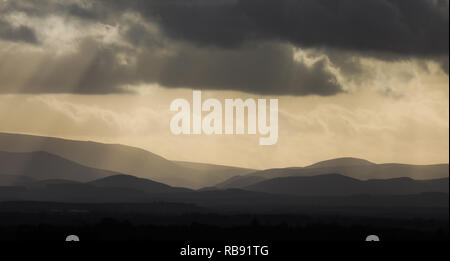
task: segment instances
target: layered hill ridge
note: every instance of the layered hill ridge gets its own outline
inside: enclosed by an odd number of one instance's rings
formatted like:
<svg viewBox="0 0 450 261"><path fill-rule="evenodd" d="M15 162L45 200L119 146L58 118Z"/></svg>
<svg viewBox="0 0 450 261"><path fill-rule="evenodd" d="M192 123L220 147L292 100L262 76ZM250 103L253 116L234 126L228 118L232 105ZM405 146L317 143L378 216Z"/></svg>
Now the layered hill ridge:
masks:
<svg viewBox="0 0 450 261"><path fill-rule="evenodd" d="M428 180L416 180L409 178L379 179L363 180L336 174L309 176L283 176L291 171L295 172L302 168L280 169L274 171L281 177L262 177L254 174L246 176L251 184L239 189L222 189L194 190L172 186L156 181L125 174L90 168L46 152L39 151L26 153L0 152L0 163L3 171L0 175L0 201L76 202L83 203L160 202L178 202L219 209L241 209L270 210L274 208L299 209L312 204L324 207L341 206L396 206L437 207L448 206L448 178ZM230 167L195 163L183 163L192 169L212 171L226 170ZM240 176L232 180L240 183ZM361 197L362 193L370 197Z"/></svg>
<svg viewBox="0 0 450 261"><path fill-rule="evenodd" d="M193 190L184 188L172 187L168 185L147 179L139 178L129 175L115 175L96 180L88 183L89 184L97 187L110 188L124 188L137 190L142 191L148 193L168 193L189 192Z"/></svg>
<svg viewBox="0 0 450 261"><path fill-rule="evenodd" d="M201 169L201 163L193 163L188 166L184 163L173 162L155 154L145 150L128 146L116 144L109 144L87 141L79 141L56 138L18 134L0 133L0 151L15 152L27 152L44 151L61 157L88 167L107 170L119 173L129 174L134 176L151 179L156 181L174 186L180 186L194 188L213 185L230 177L253 171L239 168L223 166L219 166L215 168L213 164L207 164Z"/></svg>
<svg viewBox="0 0 450 261"><path fill-rule="evenodd" d="M61 180L46 180L27 183L20 186L0 187L0 202L14 201L89 203L150 203L163 202L187 204L215 209L221 211L232 210L241 211L272 211L276 209L284 209L290 211L294 208L301 211L312 206L324 208L347 207L359 208L376 207L411 207L428 208L433 207L448 208L448 179L417 181L407 178L384 180L377 180L363 181L336 174L330 174L311 177L293 177L277 178L261 182L243 189L234 189L199 191L173 187L156 182L127 175L116 175L84 183Z"/></svg>
<svg viewBox="0 0 450 261"><path fill-rule="evenodd" d="M449 189L449 178L429 180L414 180L410 178L400 178L381 180L371 180L363 181L338 174L323 175L306 177L297 177L293 176L289 177L275 178L259 182L255 184L245 187L246 190L262 192L278 194L287 194L303 196L346 196L362 194L373 195L401 195L418 194L428 192L435 192L448 193Z"/></svg>
<svg viewBox="0 0 450 261"><path fill-rule="evenodd" d="M16 183L21 183L23 179L50 180L92 181L99 178L124 174L147 179L174 187L184 187L192 189L199 189L205 187L209 189L249 188L253 185L276 178L317 176L332 173L337 173L347 177L359 180L409 178L416 180L427 180L443 178L448 178L449 174L448 164L424 165L413 165L392 163L376 164L363 159L353 158L340 158L323 161L304 167L271 169L259 171L250 169L199 163L175 161L171 161L145 150L128 146L115 144L106 144L88 141L79 141L28 135L0 133L0 158L1 169L0 174L0 183L12 185ZM135 180L133 184L138 184L143 181Z"/></svg>
<svg viewBox="0 0 450 261"><path fill-rule="evenodd" d="M55 155L42 151L26 153L4 152L0 150L0 174L5 182L8 176L11 182L18 182L22 179L25 180L29 179L33 180L56 179L63 179L84 182L94 180L100 178L119 174L120 173L87 167L76 163ZM14 177L18 177L15 180Z"/></svg>
<svg viewBox="0 0 450 261"><path fill-rule="evenodd" d="M318 162L306 167L307 168L327 168L332 167L351 166L372 166L377 164L371 162L367 160L357 158L349 157L341 157L343 158L339 158L322 161Z"/></svg>
<svg viewBox="0 0 450 261"><path fill-rule="evenodd" d="M289 177L302 177L315 176L333 173L338 173L344 176L361 180L380 179L409 178L417 180L425 180L445 178L449 177L449 164L421 165L414 165L393 163L377 164L362 159L352 158L340 158L319 162L306 167L282 168L265 170L253 172L249 174L236 176L217 184L216 187L221 189L228 188L244 188L263 181L276 178Z"/></svg>

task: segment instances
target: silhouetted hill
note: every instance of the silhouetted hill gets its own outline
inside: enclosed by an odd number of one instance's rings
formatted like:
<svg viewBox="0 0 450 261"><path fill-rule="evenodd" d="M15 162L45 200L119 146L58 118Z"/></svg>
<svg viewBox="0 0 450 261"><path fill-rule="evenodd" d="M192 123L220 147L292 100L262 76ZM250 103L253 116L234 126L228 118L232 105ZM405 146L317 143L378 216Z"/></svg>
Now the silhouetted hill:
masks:
<svg viewBox="0 0 450 261"><path fill-rule="evenodd" d="M253 184L266 180L283 177L298 176L302 177L307 176L315 176L333 173L338 173L343 175L361 180L377 179L410 178L418 180L424 180L445 178L449 177L449 164L423 165L413 165L389 163L387 164L375 164L362 160L349 158L345 158L316 163L307 167L271 169L261 171L257 171L246 175L236 176L215 185L220 188L244 188Z"/></svg>
<svg viewBox="0 0 450 261"><path fill-rule="evenodd" d="M208 185L207 186L216 184L219 181L223 181L235 175L244 175L257 171L254 169L242 168L229 166L210 164L189 162L179 161L175 161L173 162L185 168L190 169L194 172L198 172L203 173L203 183Z"/></svg>
<svg viewBox="0 0 450 261"><path fill-rule="evenodd" d="M29 177L17 175L0 175L0 186L16 186L28 183L31 183L37 181L34 179Z"/></svg>
<svg viewBox="0 0 450 261"><path fill-rule="evenodd" d="M103 177L120 174L118 173L109 171L86 167L77 163L67 160L58 156L47 153L42 151L26 153L18 153L4 152L0 151L0 175L28 177L36 180L57 179L63 179L77 181L89 181Z"/></svg>
<svg viewBox="0 0 450 261"><path fill-rule="evenodd" d="M449 193L449 178L436 179L428 180L414 180L410 178L394 178L396 179L378 180L372 180L364 181L364 186L366 187L367 193L376 194L389 194L393 195L408 194L414 194L430 192L436 192Z"/></svg>
<svg viewBox="0 0 450 261"><path fill-rule="evenodd" d="M25 201L9 201L7 202L0 202L0 213L10 212L33 213L44 213L46 212L62 214L96 213L100 212L107 213L112 213L115 215L122 213L128 214L133 213L151 213L159 215L176 214L195 212L196 213L201 213L205 210L192 204L172 203L157 202L151 203L98 203L94 204L90 203L70 203Z"/></svg>
<svg viewBox="0 0 450 261"><path fill-rule="evenodd" d="M261 176L255 175L247 175L243 176L236 176L216 185L215 187L223 189L228 188L243 188L261 181L266 180L266 178Z"/></svg>
<svg viewBox="0 0 450 261"><path fill-rule="evenodd" d="M329 160L321 161L306 167L307 168L326 168L331 167L350 166L371 166L375 165L375 164L369 161L362 159L349 157L345 157L343 158L338 158Z"/></svg>
<svg viewBox="0 0 450 261"><path fill-rule="evenodd" d="M137 190L142 191L148 193L165 193L186 192L190 191L189 189L172 187L165 184L153 181L147 179L139 178L129 175L118 175L114 176L111 176L90 182L88 184L99 187L110 188L124 188Z"/></svg>
<svg viewBox="0 0 450 261"><path fill-rule="evenodd" d="M293 177L275 178L262 181L246 187L247 190L279 194L290 194L312 196L348 195L365 193L362 187L362 182L356 179L351 178L336 174L330 174L328 175L322 175L311 177Z"/></svg>
<svg viewBox="0 0 450 261"><path fill-rule="evenodd" d="M111 203L134 202L142 202L146 197L146 193L136 190L124 188L104 188L82 183L63 183L61 184L49 184L45 186L33 186L20 188L16 188L11 192L11 188L6 187L0 188L0 201L39 201L68 202L91 203Z"/></svg>
<svg viewBox="0 0 450 261"><path fill-rule="evenodd" d="M151 194L136 190L120 188L104 188L81 184L64 184L62 185L52 185L42 188L0 187L0 202L13 201L55 202L64 203L87 203L91 204L106 203L151 203L160 202L190 204L208 209L212 213L230 212L249 213L257 213L261 212L272 213L309 213L313 212L330 213L345 213L353 215L362 215L369 216L390 214L406 216L410 218L416 215L423 216L439 214L448 216L449 196L445 193L425 193L409 195L384 195L318 196L306 196L274 194L241 190L225 190L193 192Z"/></svg>
<svg viewBox="0 0 450 261"><path fill-rule="evenodd" d="M107 170L119 173L129 174L137 177L146 178L174 186L178 186L194 188L200 188L206 186L210 186L236 175L239 175L247 171L238 168L214 167L210 164L208 168L199 169L199 163L188 164L180 162L173 162L143 149L123 145L113 144L106 144L88 141L79 141L29 135L0 133L0 151L17 152L25 152L44 151L78 163L82 165L94 168Z"/></svg>
<svg viewBox="0 0 450 261"><path fill-rule="evenodd" d="M179 161L172 161L175 163L183 167L189 168L205 172L222 172L233 171L237 174L244 174L256 171L255 169L242 168L230 166L212 164L204 163L193 162Z"/></svg>
<svg viewBox="0 0 450 261"><path fill-rule="evenodd" d="M44 201L67 202L99 203L130 202L143 202L154 201L154 195L168 195L172 193L188 193L194 191L186 188L173 187L157 182L128 175L119 174L84 183L69 180L59 179L37 180L30 180L26 179L23 183L18 183L14 185L0 187L0 201L11 200L25 200Z"/></svg>
<svg viewBox="0 0 450 261"><path fill-rule="evenodd" d="M235 189L194 191L182 188L174 188L164 184L127 175L118 175L106 177L90 182L83 183L57 179L26 182L25 186L18 186L0 187L0 202L11 201L23 201L96 204L101 203L150 203L161 202L189 204L208 209L212 213L232 212L251 213L265 212L270 213L308 213L312 212L323 213L344 213L354 215L399 215L411 217L415 215L423 217L436 215L440 216L448 214L448 183L448 179L421 181L409 179L374 180L362 181L335 174L310 177L286 177L267 180L246 188L249 190ZM447 193L437 193L445 190Z"/></svg>
<svg viewBox="0 0 450 261"><path fill-rule="evenodd" d="M63 179L48 179L46 180L37 180L29 182L25 182L17 184L15 185L17 186L21 186L26 188L29 189L44 188L48 186L57 185L77 184L82 184L81 182Z"/></svg>
<svg viewBox="0 0 450 261"><path fill-rule="evenodd" d="M391 163L387 164L375 164L362 159L352 158L342 158L323 161L306 167L294 168L272 169L262 171L209 164L182 162L173 162L145 150L127 146L114 144L107 144L85 141L77 141L37 136L0 133L0 150L11 152L25 152L44 151L85 166L97 169L109 170L118 174L122 173L148 179L173 186L187 187L196 189L204 187L231 188L243 188L268 179L293 176L314 176L332 173L339 173L345 176L362 180L375 179L388 179L406 177L421 180L444 178L448 178L449 172L448 164L429 165L423 166ZM63 176L46 175L45 177L38 177L38 179L67 179ZM86 174L79 179L84 181L88 178L92 179L111 175L103 175L91 178ZM0 172L0 175L11 175L11 173ZM45 168L46 164L42 164L41 169ZM31 176L42 175L38 173ZM9 183L10 186L16 183Z"/></svg>
<svg viewBox="0 0 450 261"><path fill-rule="evenodd" d="M363 181L337 174L324 175L305 177L291 177L275 178L259 182L255 184L246 187L247 190L270 193L281 194L287 194L307 196L345 196L361 194L376 195L398 195L417 194L427 192L437 192L448 193L449 189L449 185L448 178L444 179L419 181L408 178L404 178L383 180L375 180Z"/></svg>

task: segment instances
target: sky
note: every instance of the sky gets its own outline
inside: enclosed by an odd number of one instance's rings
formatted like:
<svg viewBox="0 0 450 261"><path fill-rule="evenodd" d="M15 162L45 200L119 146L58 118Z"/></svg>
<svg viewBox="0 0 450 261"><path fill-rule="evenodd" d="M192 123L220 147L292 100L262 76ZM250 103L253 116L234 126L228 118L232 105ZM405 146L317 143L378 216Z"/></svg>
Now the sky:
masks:
<svg viewBox="0 0 450 261"><path fill-rule="evenodd" d="M392 162L419 164L448 163L449 154L449 80L448 76L449 0L153 0L40 0L0 0L0 132L21 133L131 145L143 148L172 160L204 162L262 169L278 167L301 166L336 157L360 157L377 163ZM274 146L259 146L258 135L173 135L170 130L170 121L174 114L170 109L170 103L177 98L192 100L192 90L202 90L203 99L215 98L221 101L227 98L279 99L279 140Z"/></svg>

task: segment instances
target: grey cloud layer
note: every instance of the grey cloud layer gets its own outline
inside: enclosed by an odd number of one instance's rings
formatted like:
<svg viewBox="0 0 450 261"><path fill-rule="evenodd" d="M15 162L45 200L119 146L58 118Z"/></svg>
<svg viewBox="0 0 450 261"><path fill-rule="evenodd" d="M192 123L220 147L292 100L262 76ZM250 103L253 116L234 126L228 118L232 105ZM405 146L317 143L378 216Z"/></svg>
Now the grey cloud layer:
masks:
<svg viewBox="0 0 450 261"><path fill-rule="evenodd" d="M448 54L448 38L449 28L448 11L449 5L448 0L332 0L240 0L218 1L190 0L186 1L168 0L130 1L115 0L116 7L124 8L131 6L148 18L158 21L167 33L173 37L202 44L232 47L248 40L258 39L285 40L302 47L322 47L339 48L356 51L376 51L412 55L437 55Z"/></svg>
<svg viewBox="0 0 450 261"><path fill-rule="evenodd" d="M35 34L33 30L31 28L24 26L15 27L7 22L0 19L0 39L11 41L25 42L32 43L37 43L37 39Z"/></svg>
<svg viewBox="0 0 450 261"><path fill-rule="evenodd" d="M98 22L123 27L122 36L132 45L125 47L113 44L107 45L86 37L79 46L78 52L56 57L40 54L38 58L27 55L8 56L11 60L6 71L19 70L14 74L2 73L0 68L0 93L17 92L20 84L20 92L40 93L45 92L106 93L122 91L117 87L128 84L157 83L167 87L187 87L205 89L230 89L262 94L333 95L344 91L334 74L328 70L326 60L320 60L311 66L294 60L291 46L332 50L334 55L329 57L344 73L361 74L357 64L348 63L341 51L351 55L377 57L384 60L416 57L433 59L441 64L448 74L448 0L224 0L126 0L59 1L55 0L39 1L18 1L8 1L0 13L19 11L35 17L46 17L50 14L75 18L87 23ZM36 36L30 28L24 26L14 29L0 20L0 38L37 44ZM46 63L44 71L27 77L26 83L20 77L27 59ZM137 12L145 20L140 23L121 24L120 17L126 12ZM161 29L160 33L149 32L144 23L154 23ZM133 61L125 64L117 59L119 54Z"/></svg>
<svg viewBox="0 0 450 261"><path fill-rule="evenodd" d="M366 56L386 60L400 59L409 57L430 58L440 63L444 71L448 73L449 35L449 0L276 0L238 0L212 1L194 0L189 1L169 0L152 0L150 1L132 1L131 6L148 18L159 23L167 34L174 38L191 41L202 46L218 46L226 48L234 48L247 41L262 41L267 40L286 41L298 47L311 48L322 48L352 52L356 56ZM125 8L124 1L115 0L115 8Z"/></svg>
<svg viewBox="0 0 450 261"><path fill-rule="evenodd" d="M192 87L200 89L235 90L242 90L247 92L267 94L324 95L332 95L342 91L335 76L326 69L326 62L322 60L309 67L299 62L293 60L293 50L288 46L277 44L262 44L246 46L235 50L210 49L200 48L194 46L178 48L169 54L160 54L157 49L144 49L136 53L132 50L117 47L101 48L93 39L87 39L80 45L79 53L70 54L57 58L52 57L51 54L42 54L34 60L27 59L27 53L8 58L8 69L16 73L0 74L0 81L1 91L6 93L15 91L15 86L22 85L20 92L29 93L68 93L99 94L126 91L117 87L128 84L157 83L167 87ZM26 83L21 82L21 73L27 73L34 70L35 63L45 63L46 66L28 78ZM140 58L129 64L117 63L117 54Z"/></svg>

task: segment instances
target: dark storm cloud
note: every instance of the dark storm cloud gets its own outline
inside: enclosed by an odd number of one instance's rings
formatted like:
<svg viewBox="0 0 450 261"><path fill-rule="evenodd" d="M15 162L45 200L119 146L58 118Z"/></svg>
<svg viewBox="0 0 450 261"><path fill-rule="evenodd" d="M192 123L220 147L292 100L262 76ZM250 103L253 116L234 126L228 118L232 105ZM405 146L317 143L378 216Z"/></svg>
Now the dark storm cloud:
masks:
<svg viewBox="0 0 450 261"><path fill-rule="evenodd" d="M197 0L155 0L145 1L141 0L127 1L122 0L108 1L98 0L114 10L135 10L151 21L159 23L167 34L173 38L198 44L202 46L217 46L227 48L234 48L248 41L257 41L272 40L287 41L299 47L327 48L354 52L358 56L374 57L385 60L393 60L411 57L430 58L440 63L444 71L448 74L449 22L448 16L449 0L283 0L217 0L213 1ZM351 63L347 62L338 66L349 67ZM145 39L144 34L139 35ZM132 38L138 42L137 38Z"/></svg>
<svg viewBox="0 0 450 261"><path fill-rule="evenodd" d="M344 91L334 74L329 71L326 59L321 59L311 66L294 60L292 46L321 50L328 55L331 62L354 80L359 80L365 76L357 61L350 58L364 56L387 60L409 59L414 57L432 59L440 63L448 74L448 0L190 0L94 0L81 2L77 1L17 1L8 1L0 9L0 13L19 11L31 16L44 17L50 15L58 15L88 23L93 22L119 26L122 37L132 45L125 47L113 44L108 45L92 39L85 39L77 52L60 57L47 57L40 59L47 62L44 72L30 77L27 86L21 86L21 92L49 92L100 93L121 92L119 86L144 83L158 83L167 87L185 87L207 89L227 89L266 94L314 95L333 95ZM0 92L15 92L13 75L6 75L0 82ZM144 20L139 22L120 19L121 15L128 11L138 13ZM157 33L149 31L146 23L156 24L161 31ZM28 28L24 27L19 35L25 36ZM16 61L15 65L20 71L22 62ZM124 63L122 57L129 59L131 63ZM161 49L169 52L165 55L160 54ZM9 40L13 40L10 33Z"/></svg>
<svg viewBox="0 0 450 261"><path fill-rule="evenodd" d="M332 95L342 92L342 88L333 74L327 70L325 60L318 61L309 67L303 63L293 60L293 50L289 46L270 43L264 44L250 44L237 49L208 49L193 47L182 49L179 53L162 59L150 54L141 60L138 68L147 68L148 72L142 70L141 75L147 75L149 81L153 80L166 86L172 87L189 86L204 89L219 89L239 90L254 93L270 94L317 95Z"/></svg>
<svg viewBox="0 0 450 261"><path fill-rule="evenodd" d="M449 0L269 0L92 0L82 7L77 1L66 5L64 1L9 1L4 9L17 10L36 15L61 12L81 18L98 20L103 22L120 13L131 10L139 13L145 18L159 24L168 35L174 38L203 45L211 45L223 47L235 47L249 40L278 40L287 41L299 47L325 47L356 51L381 52L404 55L421 56L428 56L448 54L449 23L448 16Z"/></svg>
<svg viewBox="0 0 450 261"><path fill-rule="evenodd" d="M31 28L25 26L21 26L15 27L8 23L0 19L0 39L7 40L7 41L24 42L36 44L38 42L36 36L34 32Z"/></svg>
<svg viewBox="0 0 450 261"><path fill-rule="evenodd" d="M131 1L119 0L111 1L102 1L110 7L121 10L132 9L140 13L145 17L160 24L166 33L172 37L197 43L203 45L212 45L224 47L234 47L248 40L284 40L301 47L326 47L357 51L378 52L417 56L428 56L448 54L448 34L449 30L448 11L448 0L284 0L231 0L227 1L183 0L139 0Z"/></svg>
<svg viewBox="0 0 450 261"><path fill-rule="evenodd" d="M263 41L267 40L286 41L298 47L331 49L354 53L353 56L373 57L384 60L395 60L413 57L432 59L440 63L444 71L448 73L449 27L448 11L449 7L449 0L283 0L233 0L215 1L193 0L176 0L126 1L116 0L110 6L116 8L130 8L136 10L149 20L158 22L166 33L173 38L192 42L202 46L217 46L225 48L234 48L248 41ZM357 62L353 65L345 60L343 65L339 63L335 65L349 68L358 66Z"/></svg>
<svg viewBox="0 0 450 261"><path fill-rule="evenodd" d="M17 91L14 82L22 83L21 93L65 93L100 94L126 91L119 87L127 84L158 83L167 87L188 87L202 89L233 90L264 94L321 95L332 95L342 92L342 88L338 83L336 77L326 69L326 60L319 60L311 66L293 60L293 50L289 46L277 44L253 44L237 49L226 50L185 46L166 55L159 54L157 49L144 49L137 53L132 50L111 46L102 49L94 39L86 39L80 46L79 52L84 55L70 54L57 58L50 56L37 57L38 61L47 65L38 71L26 67L36 61L28 59L24 65L24 58L27 54L9 60L7 69L16 73L0 75L0 93L7 93ZM128 64L121 62L117 59L118 54L127 57L140 57L135 62ZM20 80L21 73L33 72L24 85Z"/></svg>

